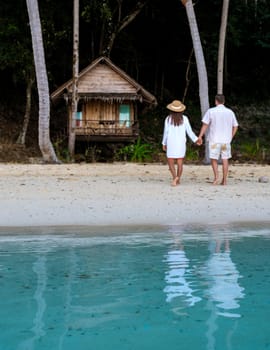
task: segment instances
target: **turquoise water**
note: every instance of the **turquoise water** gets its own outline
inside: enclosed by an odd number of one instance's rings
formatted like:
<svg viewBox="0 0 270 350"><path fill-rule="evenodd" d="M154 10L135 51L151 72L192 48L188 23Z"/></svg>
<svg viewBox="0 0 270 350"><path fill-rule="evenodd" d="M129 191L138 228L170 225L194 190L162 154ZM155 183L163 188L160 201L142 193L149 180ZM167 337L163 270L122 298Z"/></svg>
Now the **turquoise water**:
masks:
<svg viewBox="0 0 270 350"><path fill-rule="evenodd" d="M18 230L11 233L5 230L0 236L0 350L89 350L108 350L181 349L258 350L270 348L270 258L270 225L254 225L247 227L235 226L142 228L113 229L97 231L92 228L62 230L42 229L36 231Z"/></svg>

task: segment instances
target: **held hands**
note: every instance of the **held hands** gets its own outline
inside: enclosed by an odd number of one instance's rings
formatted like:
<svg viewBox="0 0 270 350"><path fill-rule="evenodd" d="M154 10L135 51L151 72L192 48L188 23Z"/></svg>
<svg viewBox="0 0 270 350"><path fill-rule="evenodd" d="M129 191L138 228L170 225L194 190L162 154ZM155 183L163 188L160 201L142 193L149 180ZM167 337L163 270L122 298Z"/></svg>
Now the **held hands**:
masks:
<svg viewBox="0 0 270 350"><path fill-rule="evenodd" d="M201 146L203 144L202 137L198 137L198 140L196 141L196 145Z"/></svg>

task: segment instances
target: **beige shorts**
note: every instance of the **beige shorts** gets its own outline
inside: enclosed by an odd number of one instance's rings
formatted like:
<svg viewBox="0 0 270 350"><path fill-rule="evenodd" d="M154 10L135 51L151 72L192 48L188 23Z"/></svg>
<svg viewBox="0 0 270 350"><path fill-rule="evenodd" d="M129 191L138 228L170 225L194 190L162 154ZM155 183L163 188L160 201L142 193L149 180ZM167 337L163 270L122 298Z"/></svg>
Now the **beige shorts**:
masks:
<svg viewBox="0 0 270 350"><path fill-rule="evenodd" d="M209 155L210 159L219 159L220 155L222 159L227 159L231 158L231 147L230 143L209 143Z"/></svg>

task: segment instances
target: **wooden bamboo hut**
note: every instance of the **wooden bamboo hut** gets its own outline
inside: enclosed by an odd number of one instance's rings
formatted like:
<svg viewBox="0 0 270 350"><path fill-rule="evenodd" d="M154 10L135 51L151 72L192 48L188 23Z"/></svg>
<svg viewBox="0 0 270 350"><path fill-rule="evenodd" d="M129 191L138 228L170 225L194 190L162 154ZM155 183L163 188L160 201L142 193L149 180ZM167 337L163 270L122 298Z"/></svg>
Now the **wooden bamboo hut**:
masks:
<svg viewBox="0 0 270 350"><path fill-rule="evenodd" d="M79 73L78 82L78 107L76 115L75 128L75 134L76 140L84 140L96 142L120 142L131 141L137 138L139 134L138 115L138 104L152 106L156 105L156 98L118 67L112 63L112 61L106 57L100 57L93 62ZM52 103L63 98L66 102L68 110L68 123L71 123L72 108L72 79L55 90L51 95Z"/></svg>

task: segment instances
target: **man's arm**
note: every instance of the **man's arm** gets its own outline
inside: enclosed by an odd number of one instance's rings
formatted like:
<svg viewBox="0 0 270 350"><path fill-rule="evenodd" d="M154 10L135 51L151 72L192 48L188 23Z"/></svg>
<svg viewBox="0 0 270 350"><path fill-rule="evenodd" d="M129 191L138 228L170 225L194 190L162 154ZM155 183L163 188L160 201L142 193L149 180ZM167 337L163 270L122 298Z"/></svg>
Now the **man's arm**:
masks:
<svg viewBox="0 0 270 350"><path fill-rule="evenodd" d="M203 143L202 138L206 131L208 127L208 124L203 123L202 127L201 128L200 133L198 137L198 139L196 143L196 144L200 146Z"/></svg>
<svg viewBox="0 0 270 350"><path fill-rule="evenodd" d="M198 137L200 140L202 138L206 131L208 127L208 124L203 123L203 124L201 128L200 133Z"/></svg>
<svg viewBox="0 0 270 350"><path fill-rule="evenodd" d="M238 126L234 126L232 129L232 139L234 137L238 129Z"/></svg>

